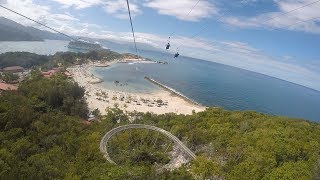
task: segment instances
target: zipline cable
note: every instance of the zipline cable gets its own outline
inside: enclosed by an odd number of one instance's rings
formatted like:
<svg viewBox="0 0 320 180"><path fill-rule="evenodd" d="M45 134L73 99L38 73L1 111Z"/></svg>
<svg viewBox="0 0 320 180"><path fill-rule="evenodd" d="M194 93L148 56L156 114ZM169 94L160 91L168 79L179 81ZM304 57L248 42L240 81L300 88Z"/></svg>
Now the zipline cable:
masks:
<svg viewBox="0 0 320 180"><path fill-rule="evenodd" d="M127 4L128 11L131 25L132 34L134 42L136 53L138 53L138 49L137 48L135 34L132 20L130 8L129 2L130 1L126 0Z"/></svg>
<svg viewBox="0 0 320 180"><path fill-rule="evenodd" d="M296 20L300 22L296 22L292 24L286 26L278 27L272 27L269 29L276 30L288 30L285 28L288 28L298 24L314 20L319 19L320 19L320 17L314 17L309 19L303 20ZM181 47L180 45L179 48Z"/></svg>
<svg viewBox="0 0 320 180"><path fill-rule="evenodd" d="M190 10L185 17L189 17L189 16L194 9L199 3L201 0L198 0ZM168 39L169 41L171 39L174 34L175 34L177 29L175 28L170 35Z"/></svg>
<svg viewBox="0 0 320 180"><path fill-rule="evenodd" d="M296 20L299 21L299 22L294 23L290 25L279 27L274 27L272 28L271 26L271 29L276 30L287 30L285 29L301 23L310 21L318 19L320 19L320 17L314 17L309 19L303 20Z"/></svg>
<svg viewBox="0 0 320 180"><path fill-rule="evenodd" d="M286 26L278 27L271 28L271 29L276 30L288 30L285 28L288 28L301 23L310 21L318 19L320 19L320 17L314 17L309 19L303 20L297 20L300 21ZM214 42L207 41L203 43L205 43L205 44L209 45L213 45L216 43ZM247 50L246 48L238 47L236 48L239 49ZM207 55L216 54L214 53L210 53ZM198 52L197 54L199 54Z"/></svg>
<svg viewBox="0 0 320 180"><path fill-rule="evenodd" d="M317 3L320 2L320 0L316 0L318 1L314 1L299 7L286 12L281 13L279 16L272 17L265 21L265 22L263 23L268 22L275 19L279 18L281 16L286 15L292 12L299 10L303 8L308 7Z"/></svg>
<svg viewBox="0 0 320 180"><path fill-rule="evenodd" d="M201 30L191 36L189 39L193 39L197 37L198 36L203 33L203 31L207 29L209 26L207 25L203 25L205 26L202 26ZM183 46L183 43L179 43L181 44L176 48L179 49ZM224 16L220 16L216 21L220 21Z"/></svg>
<svg viewBox="0 0 320 180"><path fill-rule="evenodd" d="M320 2L320 0L316 0L318 1L314 1L299 7L291 10L289 11L284 12L277 16L273 17L270 18L265 21L260 23L260 24L265 23L280 17L281 16L283 16L291 13L295 11L299 10L303 8L308 7ZM200 31L196 33L188 39L193 39L201 34L202 34L202 32L208 28L208 25L204 26L201 27L203 27ZM222 15L221 17L216 20L219 21L224 17ZM182 43L178 46L179 49L182 45L183 47L183 43Z"/></svg>
<svg viewBox="0 0 320 180"><path fill-rule="evenodd" d="M2 5L0 5L0 7L1 7L9 11L14 13L27 19L36 23L49 29L57 33L67 37L71 39L76 41L77 39L66 34L59 31L44 24L35 20L24 15L13 10L6 7Z"/></svg>

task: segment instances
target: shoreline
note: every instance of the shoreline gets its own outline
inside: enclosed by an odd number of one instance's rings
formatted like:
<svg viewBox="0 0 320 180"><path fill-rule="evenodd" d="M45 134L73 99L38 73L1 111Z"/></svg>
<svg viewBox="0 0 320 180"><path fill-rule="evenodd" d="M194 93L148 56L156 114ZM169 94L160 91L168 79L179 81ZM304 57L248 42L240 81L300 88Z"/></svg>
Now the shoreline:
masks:
<svg viewBox="0 0 320 180"><path fill-rule="evenodd" d="M109 89L100 84L104 81L96 83L91 83L101 79L90 72L90 68L96 67L94 63L89 63L87 64L79 65L68 68L68 70L72 75L73 79L81 86L86 90L85 95L86 100L88 104L90 111L92 111L95 109L99 109L102 114L105 115L107 109L115 107L115 106L125 111L129 112L133 112L135 111L144 113L149 112L156 114L163 114L170 113L183 114L185 115L194 113L192 111L199 112L204 111L207 107L202 106L176 91L159 83L163 86L160 90L148 93L140 93L126 92ZM122 61L116 60L115 61L111 61L104 64L106 68L107 67L113 64L121 62ZM145 63L139 60L133 60L126 63ZM151 62L145 61L146 64Z"/></svg>

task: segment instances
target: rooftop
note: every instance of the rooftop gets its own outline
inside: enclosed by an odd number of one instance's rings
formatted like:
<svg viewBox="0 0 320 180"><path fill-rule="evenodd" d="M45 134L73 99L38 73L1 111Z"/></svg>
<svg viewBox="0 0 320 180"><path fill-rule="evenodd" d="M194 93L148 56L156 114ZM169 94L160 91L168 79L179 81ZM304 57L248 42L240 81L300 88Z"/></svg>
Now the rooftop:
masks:
<svg viewBox="0 0 320 180"><path fill-rule="evenodd" d="M13 85L4 83L0 83L0 90L5 91L15 91L19 88L18 87Z"/></svg>
<svg viewBox="0 0 320 180"><path fill-rule="evenodd" d="M11 66L9 67L3 68L3 71L22 71L25 69L23 67L19 66Z"/></svg>

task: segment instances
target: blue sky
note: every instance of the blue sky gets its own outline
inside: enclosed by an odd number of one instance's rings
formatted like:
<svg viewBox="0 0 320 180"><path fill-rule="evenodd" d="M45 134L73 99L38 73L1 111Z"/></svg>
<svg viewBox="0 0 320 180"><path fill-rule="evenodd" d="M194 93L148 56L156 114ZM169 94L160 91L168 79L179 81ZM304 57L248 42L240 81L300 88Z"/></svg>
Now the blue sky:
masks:
<svg viewBox="0 0 320 180"><path fill-rule="evenodd" d="M320 2L313 3L317 0L234 0L230 1L220 0L201 0L188 17L187 14L198 0L130 0L135 29L137 33L137 41L159 49L163 49L169 35L174 31L176 32L172 38L172 52L181 44L180 53L186 56L194 57L229 65L265 74L320 90L320 50L319 46L320 38ZM125 0L0 0L0 3L47 24L68 34L130 42L132 41ZM37 26L36 25L17 16L1 10L0 15L27 25ZM287 14L290 10L311 4L311 5ZM200 32L194 39L189 38Z"/></svg>

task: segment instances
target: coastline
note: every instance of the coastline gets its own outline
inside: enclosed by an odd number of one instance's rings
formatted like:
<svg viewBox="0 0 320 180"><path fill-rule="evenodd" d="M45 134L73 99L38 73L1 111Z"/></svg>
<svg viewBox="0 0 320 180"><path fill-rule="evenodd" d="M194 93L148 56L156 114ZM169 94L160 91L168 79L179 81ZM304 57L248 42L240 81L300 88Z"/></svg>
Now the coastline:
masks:
<svg viewBox="0 0 320 180"><path fill-rule="evenodd" d="M204 111L206 108L188 98L172 89L166 86L159 83L158 86L161 84L162 90L156 91L149 93L139 93L125 92L113 90L108 88L101 85L102 79L93 75L90 71L91 68L96 67L101 67L101 64L87 63L89 64L79 65L68 68L68 70L72 75L73 79L81 86L85 88L86 91L85 96L90 110L99 109L102 115L107 113L107 108L112 108L116 106L124 111L131 112L135 111L140 112L150 112L156 114L176 113L177 114L192 114L193 111L196 112ZM153 62L139 60L135 59L130 60L126 59L125 62L128 63L151 63ZM107 67L113 64L118 63L123 63L124 61L115 60L103 64L103 67ZM156 81L151 83L155 83Z"/></svg>

